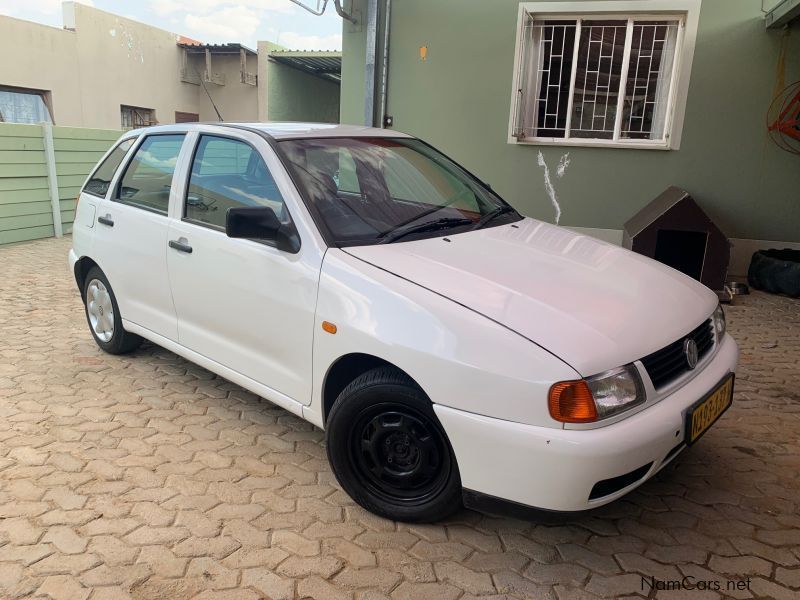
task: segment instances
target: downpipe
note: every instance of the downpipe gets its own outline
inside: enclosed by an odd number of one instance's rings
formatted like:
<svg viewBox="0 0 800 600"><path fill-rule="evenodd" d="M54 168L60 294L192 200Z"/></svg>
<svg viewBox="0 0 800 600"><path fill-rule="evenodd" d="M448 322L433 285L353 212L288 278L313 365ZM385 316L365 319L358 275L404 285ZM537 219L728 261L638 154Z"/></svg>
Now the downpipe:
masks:
<svg viewBox="0 0 800 600"><path fill-rule="evenodd" d="M391 18L392 0L385 0L385 14L383 36L383 48L381 78L380 95L380 127L385 128L392 124L391 118L387 115L388 91L389 48Z"/></svg>

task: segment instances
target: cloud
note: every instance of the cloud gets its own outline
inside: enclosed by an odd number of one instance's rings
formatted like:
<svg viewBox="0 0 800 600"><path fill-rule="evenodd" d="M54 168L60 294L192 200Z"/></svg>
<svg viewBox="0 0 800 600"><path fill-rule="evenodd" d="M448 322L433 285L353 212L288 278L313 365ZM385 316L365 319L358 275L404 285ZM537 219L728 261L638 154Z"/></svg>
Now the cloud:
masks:
<svg viewBox="0 0 800 600"><path fill-rule="evenodd" d="M282 32L278 37L277 43L287 48L294 50L341 50L342 46L342 38L341 34L335 34L327 36L306 35L294 32Z"/></svg>
<svg viewBox="0 0 800 600"><path fill-rule="evenodd" d="M14 16L23 16L32 12L45 15L60 15L62 11L62 0L26 0L22 2L18 0L0 0L0 14ZM78 3L90 6L94 6L93 0L79 0Z"/></svg>
<svg viewBox="0 0 800 600"><path fill-rule="evenodd" d="M238 7L226 8L206 14L187 14L185 18L185 25L188 29L186 33L192 37L199 38L207 42L228 42L253 37L260 24L259 14L243 6Z"/></svg>
<svg viewBox="0 0 800 600"><path fill-rule="evenodd" d="M179 13L197 15L207 15L225 10L236 9L247 9L260 12L291 13L295 12L296 6L288 0L240 0L236 2L221 2L217 0L151 0L150 6L154 13L160 16L165 16Z"/></svg>

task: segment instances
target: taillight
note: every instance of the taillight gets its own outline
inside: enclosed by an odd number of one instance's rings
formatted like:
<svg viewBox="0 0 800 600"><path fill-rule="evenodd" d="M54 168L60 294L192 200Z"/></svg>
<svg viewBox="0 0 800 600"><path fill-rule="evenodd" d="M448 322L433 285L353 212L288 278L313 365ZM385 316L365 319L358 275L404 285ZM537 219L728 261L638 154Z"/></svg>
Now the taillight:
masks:
<svg viewBox="0 0 800 600"><path fill-rule="evenodd" d="M550 389L548 399L549 412L555 420L566 423L587 423L596 421L598 417L596 405L592 394L586 381L582 380L555 383Z"/></svg>

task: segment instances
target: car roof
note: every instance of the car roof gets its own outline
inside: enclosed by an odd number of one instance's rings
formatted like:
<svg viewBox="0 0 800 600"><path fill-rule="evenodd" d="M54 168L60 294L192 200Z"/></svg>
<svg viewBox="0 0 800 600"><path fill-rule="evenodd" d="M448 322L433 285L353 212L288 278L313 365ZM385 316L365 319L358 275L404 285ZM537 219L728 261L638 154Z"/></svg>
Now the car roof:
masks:
<svg viewBox="0 0 800 600"><path fill-rule="evenodd" d="M363 126L322 123L279 122L257 123L232 123L211 122L207 123L186 123L171 125L161 125L133 130L127 133L125 137L149 133L162 133L196 131L218 131L226 128L254 130L278 140L329 137L387 137L410 138L411 136L397 131Z"/></svg>

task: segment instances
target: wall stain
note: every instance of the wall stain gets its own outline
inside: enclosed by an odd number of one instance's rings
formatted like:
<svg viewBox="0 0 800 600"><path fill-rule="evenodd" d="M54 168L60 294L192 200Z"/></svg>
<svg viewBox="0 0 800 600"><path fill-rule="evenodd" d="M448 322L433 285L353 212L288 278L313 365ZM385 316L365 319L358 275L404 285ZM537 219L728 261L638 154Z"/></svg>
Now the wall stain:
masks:
<svg viewBox="0 0 800 600"><path fill-rule="evenodd" d="M543 153L539 150L538 155L538 165L544 169L544 179L545 189L556 211L555 220L555 224L558 225L561 217L561 209L554 186L551 179L550 170L545 160ZM568 152L560 158L556 171L556 177L559 179L563 177L571 162Z"/></svg>

